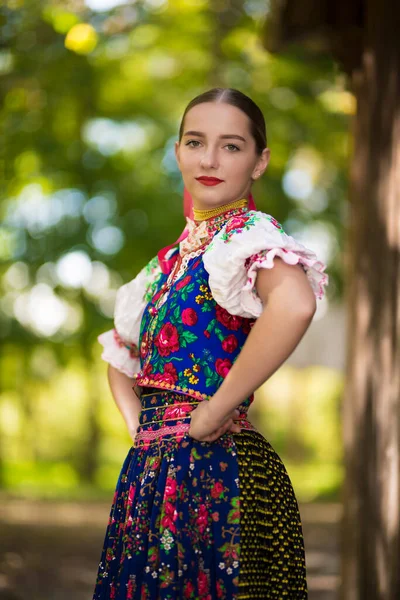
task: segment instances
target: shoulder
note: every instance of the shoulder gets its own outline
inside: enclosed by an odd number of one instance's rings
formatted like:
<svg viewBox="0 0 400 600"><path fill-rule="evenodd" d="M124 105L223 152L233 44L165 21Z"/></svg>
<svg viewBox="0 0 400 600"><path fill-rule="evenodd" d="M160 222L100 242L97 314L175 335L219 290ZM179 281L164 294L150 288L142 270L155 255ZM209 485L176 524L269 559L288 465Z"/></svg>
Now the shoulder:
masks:
<svg viewBox="0 0 400 600"><path fill-rule="evenodd" d="M261 315L261 303L255 292L255 279L259 268L273 268L276 256L290 265L301 264L317 297L321 298L323 294L323 286L328 283L328 277L324 272L325 266L318 258L315 252L285 232L283 227L272 215L259 211L250 210L243 214L229 219L222 228L214 237L204 253L203 260L205 268L209 275L209 285L216 301L233 314L250 317Z"/></svg>

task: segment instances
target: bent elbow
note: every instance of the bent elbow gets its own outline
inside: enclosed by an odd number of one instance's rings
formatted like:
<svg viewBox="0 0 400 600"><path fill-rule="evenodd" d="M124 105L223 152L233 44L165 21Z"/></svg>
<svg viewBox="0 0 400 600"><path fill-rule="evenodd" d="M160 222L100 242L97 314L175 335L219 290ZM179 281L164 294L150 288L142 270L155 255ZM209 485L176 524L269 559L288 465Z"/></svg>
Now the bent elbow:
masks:
<svg viewBox="0 0 400 600"><path fill-rule="evenodd" d="M299 302L296 307L296 311L299 315L307 320L312 320L317 308L317 304L315 295L308 300L303 302Z"/></svg>

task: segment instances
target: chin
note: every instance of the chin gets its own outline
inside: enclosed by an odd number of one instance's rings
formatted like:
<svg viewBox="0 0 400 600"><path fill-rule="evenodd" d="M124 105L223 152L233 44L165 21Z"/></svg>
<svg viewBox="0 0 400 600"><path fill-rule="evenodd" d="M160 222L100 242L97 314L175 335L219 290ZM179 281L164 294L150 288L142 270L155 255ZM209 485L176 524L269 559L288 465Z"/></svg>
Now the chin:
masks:
<svg viewBox="0 0 400 600"><path fill-rule="evenodd" d="M204 190L200 190L196 189L195 193L189 190L195 204L200 204L204 206L204 208L210 208L228 203L232 201L232 196L215 189L220 186L215 186L215 188L211 187L204 187Z"/></svg>

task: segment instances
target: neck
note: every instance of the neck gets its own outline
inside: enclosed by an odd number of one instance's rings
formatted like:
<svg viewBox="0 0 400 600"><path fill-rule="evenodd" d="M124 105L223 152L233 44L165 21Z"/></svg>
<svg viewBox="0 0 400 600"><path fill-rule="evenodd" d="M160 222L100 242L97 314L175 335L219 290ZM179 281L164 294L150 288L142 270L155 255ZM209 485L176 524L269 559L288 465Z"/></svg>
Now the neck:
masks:
<svg viewBox="0 0 400 600"><path fill-rule="evenodd" d="M237 208L241 208L247 206L248 201L247 198L241 198L243 199L236 200L214 208L206 209L200 209L193 207L193 215L195 221L202 221L224 213L230 210Z"/></svg>

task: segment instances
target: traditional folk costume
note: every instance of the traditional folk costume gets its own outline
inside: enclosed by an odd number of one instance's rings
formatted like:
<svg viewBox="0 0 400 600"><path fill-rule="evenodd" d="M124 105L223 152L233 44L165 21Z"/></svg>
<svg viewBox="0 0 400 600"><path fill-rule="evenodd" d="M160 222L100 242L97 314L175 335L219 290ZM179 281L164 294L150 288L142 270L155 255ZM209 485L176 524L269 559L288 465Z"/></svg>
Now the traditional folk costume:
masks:
<svg viewBox="0 0 400 600"><path fill-rule="evenodd" d="M303 534L297 501L284 464L270 444L246 417L254 394L239 405L241 433L227 432L214 442L200 442L189 436L190 413L199 402L209 400L218 389L238 355L263 306L254 286L258 268L273 268L276 255L289 264L301 264L318 299L322 298L328 279L324 265L312 251L285 233L281 225L270 215L256 210L252 196L209 211L196 211L196 221L185 190L187 226L176 243L159 252L134 279L117 290L114 327L97 338L104 347L102 358L133 379L133 384L141 389L141 410L136 438L124 461L116 486L99 566L93 600L165 600L169 599L226 600L307 599L307 587Z"/></svg>

